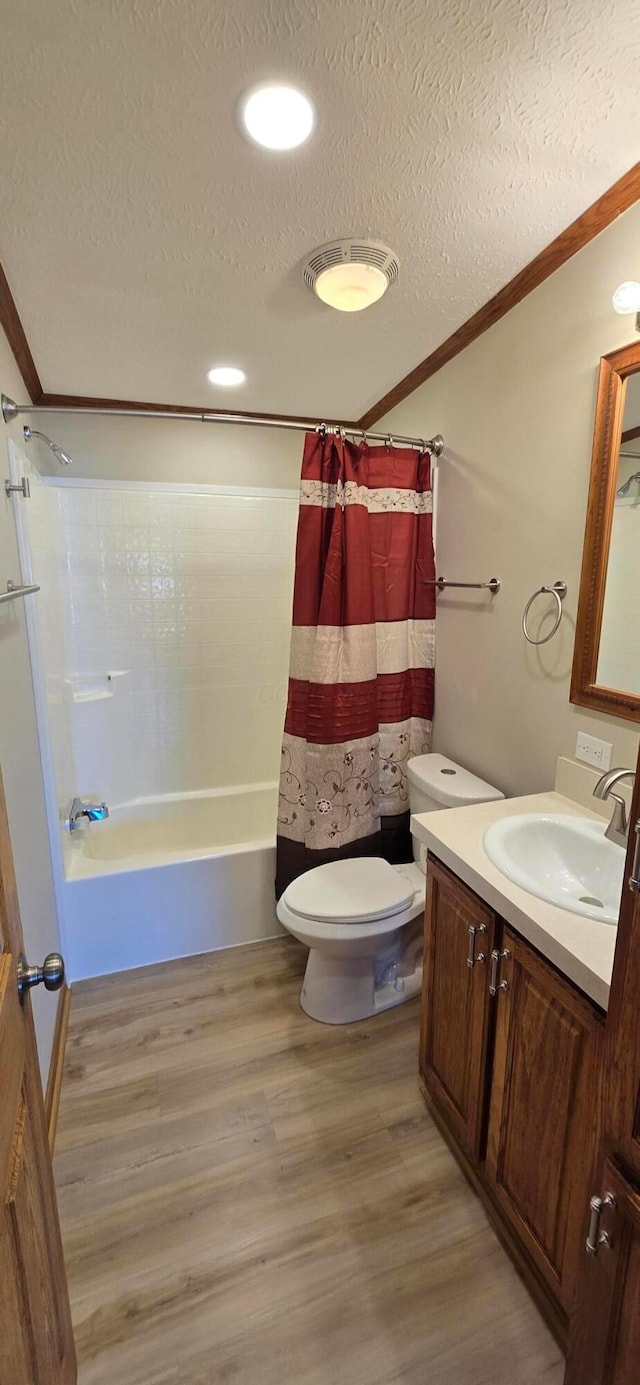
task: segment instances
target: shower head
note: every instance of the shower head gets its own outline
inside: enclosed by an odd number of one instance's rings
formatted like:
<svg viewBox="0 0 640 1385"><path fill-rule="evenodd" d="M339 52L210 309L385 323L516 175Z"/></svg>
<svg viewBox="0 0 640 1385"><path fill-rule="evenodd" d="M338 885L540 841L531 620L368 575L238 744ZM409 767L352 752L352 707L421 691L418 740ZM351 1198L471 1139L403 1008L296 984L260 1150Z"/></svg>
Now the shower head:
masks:
<svg viewBox="0 0 640 1385"><path fill-rule="evenodd" d="M23 434L26 442L33 438L38 438L44 442L51 450L61 466L71 466L73 463L72 459L60 446L43 433L37 430L32 430L27 424L23 428Z"/></svg>

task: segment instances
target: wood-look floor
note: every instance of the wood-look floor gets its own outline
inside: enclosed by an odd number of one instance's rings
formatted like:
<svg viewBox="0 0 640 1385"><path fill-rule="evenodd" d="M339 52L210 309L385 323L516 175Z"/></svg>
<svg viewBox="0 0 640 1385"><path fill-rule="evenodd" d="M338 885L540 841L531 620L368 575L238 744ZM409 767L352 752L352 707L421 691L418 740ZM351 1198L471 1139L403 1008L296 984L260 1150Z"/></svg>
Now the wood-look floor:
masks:
<svg viewBox="0 0 640 1385"><path fill-rule="evenodd" d="M128 973L74 987L55 1163L82 1385L466 1385L561 1385L564 1364L555 1344L419 1098L416 1070L418 1006L414 1000L369 1022L346 1027L319 1026L299 1011L298 998L305 953L288 939Z"/></svg>

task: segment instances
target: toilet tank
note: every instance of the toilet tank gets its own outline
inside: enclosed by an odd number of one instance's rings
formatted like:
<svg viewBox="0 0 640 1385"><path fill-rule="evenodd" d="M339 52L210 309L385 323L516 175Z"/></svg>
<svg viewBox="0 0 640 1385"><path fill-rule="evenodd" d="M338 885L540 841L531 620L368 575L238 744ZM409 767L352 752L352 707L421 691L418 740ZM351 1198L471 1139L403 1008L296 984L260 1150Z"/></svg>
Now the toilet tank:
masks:
<svg viewBox="0 0 640 1385"><path fill-rule="evenodd" d="M412 813L424 813L503 799L504 795L501 791L441 754L430 753L408 759L407 768L409 788L410 809ZM413 843L414 859L425 869L426 847L414 838Z"/></svg>

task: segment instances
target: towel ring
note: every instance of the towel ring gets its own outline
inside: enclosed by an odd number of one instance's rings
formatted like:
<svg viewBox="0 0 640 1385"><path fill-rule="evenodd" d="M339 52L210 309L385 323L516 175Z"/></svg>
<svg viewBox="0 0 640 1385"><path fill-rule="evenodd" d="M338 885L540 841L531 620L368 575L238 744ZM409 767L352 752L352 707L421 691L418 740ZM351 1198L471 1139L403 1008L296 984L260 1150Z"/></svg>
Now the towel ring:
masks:
<svg viewBox="0 0 640 1385"><path fill-rule="evenodd" d="M534 592L525 606L522 619L522 628L526 641L535 646L539 646L548 642L556 633L561 622L563 612L562 601L567 593L567 584L563 581L556 581L552 587L543 586ZM541 639L535 639L530 635L527 624L528 613L533 603L540 594L549 594L555 598L557 603L557 612L554 624L550 632Z"/></svg>

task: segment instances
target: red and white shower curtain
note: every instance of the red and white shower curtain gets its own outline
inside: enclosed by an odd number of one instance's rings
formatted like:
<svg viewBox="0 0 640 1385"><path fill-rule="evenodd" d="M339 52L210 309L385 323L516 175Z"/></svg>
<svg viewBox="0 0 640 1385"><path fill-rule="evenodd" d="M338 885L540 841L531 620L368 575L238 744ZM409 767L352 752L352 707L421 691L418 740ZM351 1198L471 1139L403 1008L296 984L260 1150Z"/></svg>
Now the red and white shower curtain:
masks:
<svg viewBox="0 0 640 1385"><path fill-rule="evenodd" d="M279 896L293 878L314 866L347 856L380 855L393 863L411 859L407 759L430 749L434 690L435 608L434 567L430 455L388 445L376 447L352 443L337 435L317 433L305 436L297 542L289 684L281 767L278 823L276 891Z"/></svg>

